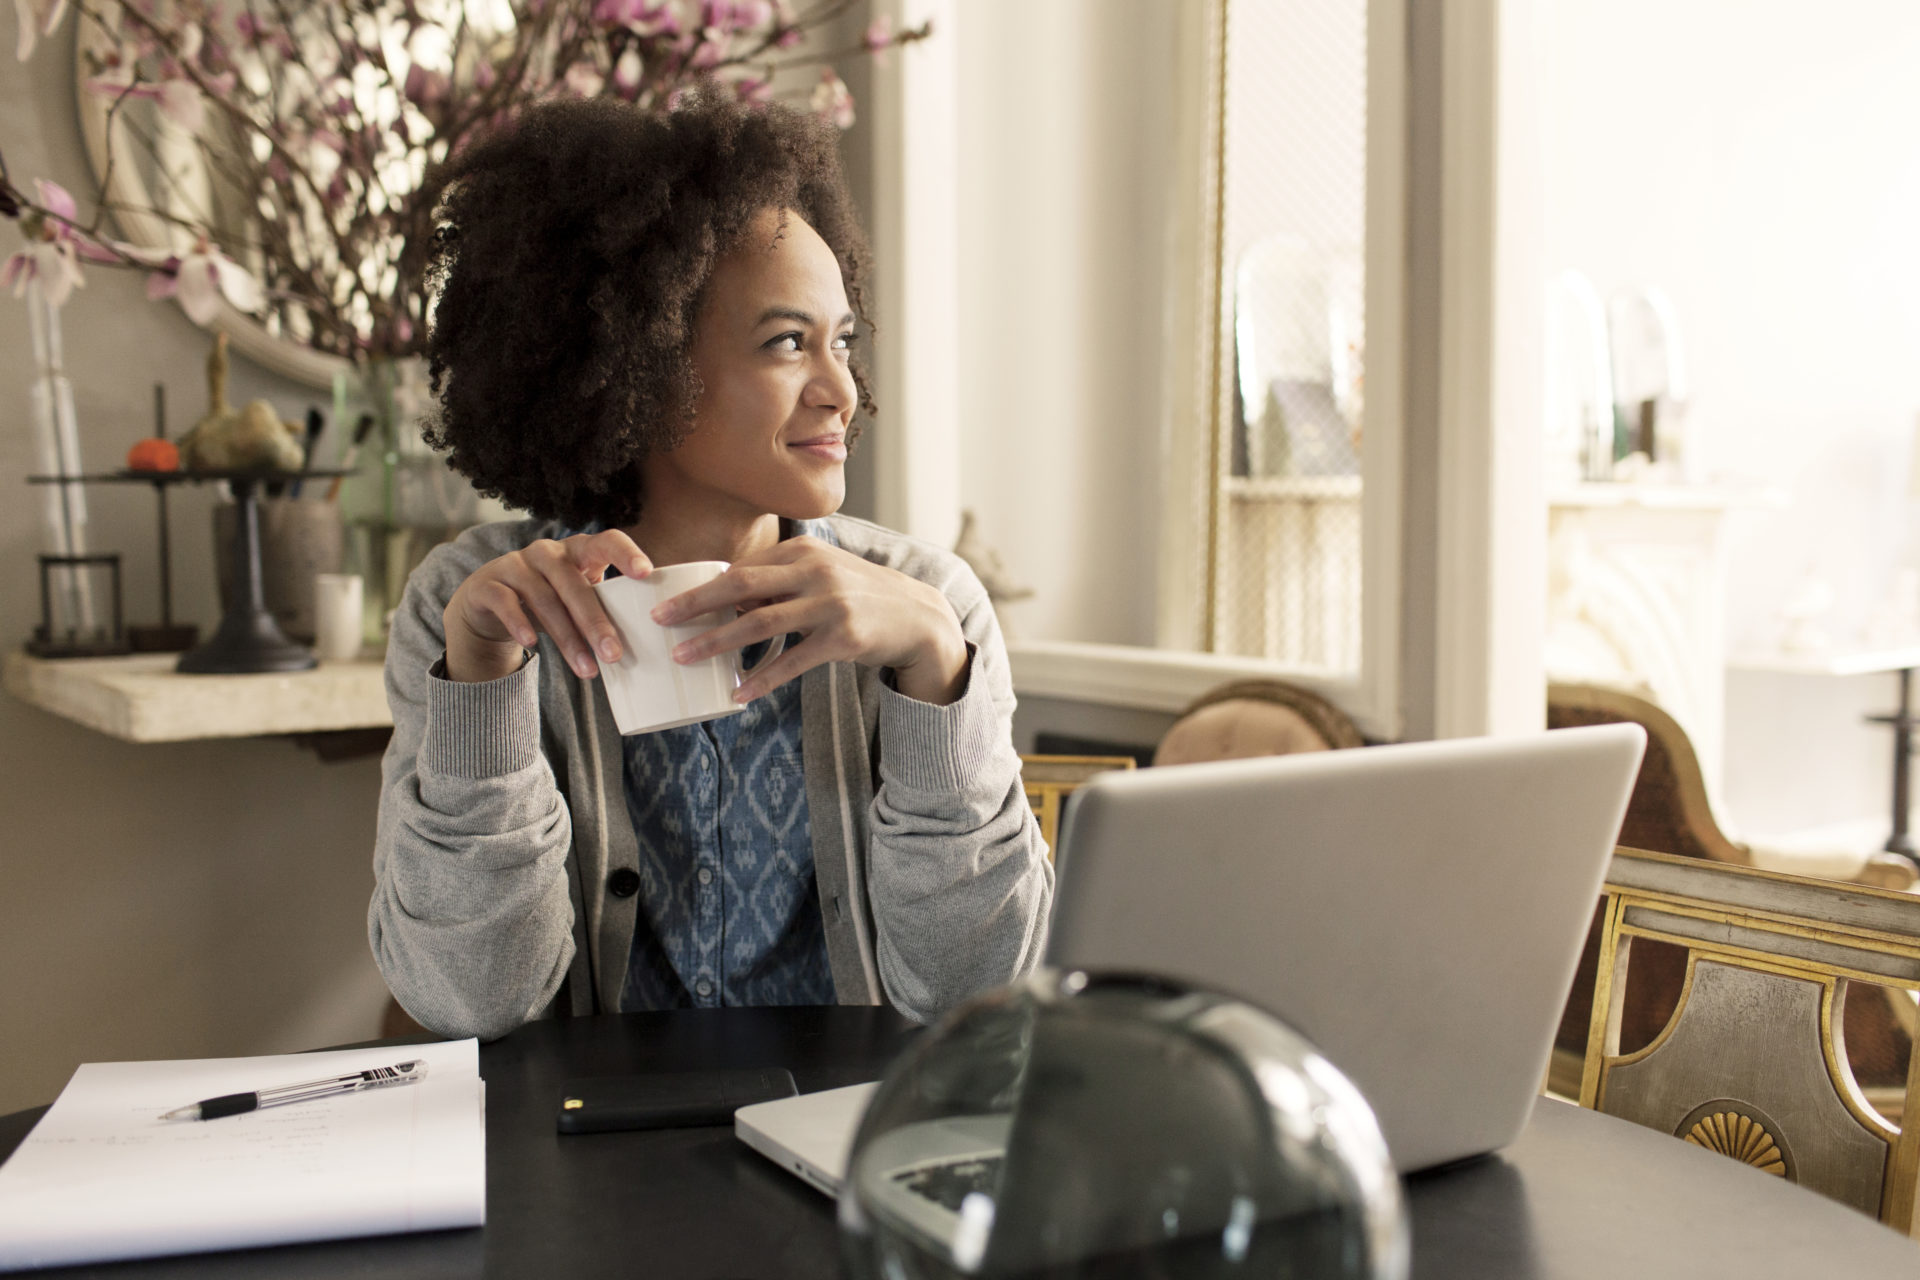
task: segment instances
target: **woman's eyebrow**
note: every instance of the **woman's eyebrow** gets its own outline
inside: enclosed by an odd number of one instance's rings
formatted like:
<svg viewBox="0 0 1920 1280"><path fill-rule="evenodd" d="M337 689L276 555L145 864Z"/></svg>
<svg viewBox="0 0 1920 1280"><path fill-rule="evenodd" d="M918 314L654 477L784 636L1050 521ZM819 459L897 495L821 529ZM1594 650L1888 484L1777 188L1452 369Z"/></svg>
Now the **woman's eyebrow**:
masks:
<svg viewBox="0 0 1920 1280"><path fill-rule="evenodd" d="M812 326L816 322L813 314L791 307L774 306L763 312L754 323L754 329L773 320L784 320ZM849 312L840 317L836 327L851 325L855 320L853 313Z"/></svg>

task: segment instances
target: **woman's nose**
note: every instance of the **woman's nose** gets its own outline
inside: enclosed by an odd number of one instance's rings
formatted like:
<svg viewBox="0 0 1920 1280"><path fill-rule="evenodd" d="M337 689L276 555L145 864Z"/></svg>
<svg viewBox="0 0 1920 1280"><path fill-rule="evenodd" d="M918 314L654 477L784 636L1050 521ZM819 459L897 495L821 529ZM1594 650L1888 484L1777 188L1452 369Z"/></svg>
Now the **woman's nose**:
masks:
<svg viewBox="0 0 1920 1280"><path fill-rule="evenodd" d="M830 354L816 362L815 372L808 385L809 403L817 407L844 411L853 405L857 396L857 388L848 363L837 354Z"/></svg>

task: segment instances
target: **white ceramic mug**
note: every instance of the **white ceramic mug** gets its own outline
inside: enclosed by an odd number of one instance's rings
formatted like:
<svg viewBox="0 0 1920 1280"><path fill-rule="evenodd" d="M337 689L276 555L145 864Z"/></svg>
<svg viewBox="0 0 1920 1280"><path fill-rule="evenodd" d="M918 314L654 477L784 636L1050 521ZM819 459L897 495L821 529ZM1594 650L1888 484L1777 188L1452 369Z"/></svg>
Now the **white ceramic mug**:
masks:
<svg viewBox="0 0 1920 1280"><path fill-rule="evenodd" d="M616 724L623 736L650 732L722 717L745 709L731 697L742 681L739 650L724 652L691 664L676 663L671 656L673 648L735 618L731 608L700 615L673 626L660 626L649 615L656 606L720 575L729 567L726 561L700 561L655 568L646 578L610 577L596 585L601 603L620 635L623 655L616 663L598 662Z"/></svg>
<svg viewBox="0 0 1920 1280"><path fill-rule="evenodd" d="M362 642L364 598L363 578L358 574L318 573L314 575L314 645L316 656L325 661L348 661L358 656Z"/></svg>

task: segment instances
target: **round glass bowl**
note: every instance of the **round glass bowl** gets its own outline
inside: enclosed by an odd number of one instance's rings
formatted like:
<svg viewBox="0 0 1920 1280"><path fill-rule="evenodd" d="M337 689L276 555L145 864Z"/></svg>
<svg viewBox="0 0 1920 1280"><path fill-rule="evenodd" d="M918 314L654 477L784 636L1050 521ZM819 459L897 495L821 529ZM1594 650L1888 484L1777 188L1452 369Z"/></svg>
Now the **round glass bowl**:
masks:
<svg viewBox="0 0 1920 1280"><path fill-rule="evenodd" d="M847 1267L860 1280L945 1280L952 1277L1354 1277L1401 1280L1408 1274L1409 1238L1400 1186L1371 1110L1352 1084L1305 1040L1271 1016L1239 1001L1150 980L1042 970L1028 979L974 999L925 1034L886 1072L858 1128L838 1209Z"/></svg>

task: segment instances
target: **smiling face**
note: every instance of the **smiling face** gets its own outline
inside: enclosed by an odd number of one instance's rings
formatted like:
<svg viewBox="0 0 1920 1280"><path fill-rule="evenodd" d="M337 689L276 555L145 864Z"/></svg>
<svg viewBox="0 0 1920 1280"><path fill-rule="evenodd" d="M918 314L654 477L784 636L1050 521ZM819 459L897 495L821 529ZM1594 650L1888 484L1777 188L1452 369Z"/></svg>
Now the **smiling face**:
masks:
<svg viewBox="0 0 1920 1280"><path fill-rule="evenodd" d="M845 498L846 437L859 397L847 362L855 323L838 262L825 241L797 213L762 211L740 245L719 259L704 290L695 326L691 361L702 388L696 403L693 427L678 448L646 459L643 524L744 525L776 516L807 520L833 513Z"/></svg>

